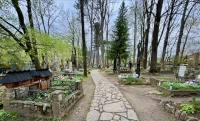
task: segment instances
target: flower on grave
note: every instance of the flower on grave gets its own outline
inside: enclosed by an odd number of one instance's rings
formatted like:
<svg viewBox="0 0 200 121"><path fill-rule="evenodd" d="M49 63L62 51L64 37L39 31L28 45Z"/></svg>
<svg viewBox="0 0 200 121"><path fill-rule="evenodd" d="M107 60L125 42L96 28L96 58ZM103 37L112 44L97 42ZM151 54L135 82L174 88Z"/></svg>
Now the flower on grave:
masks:
<svg viewBox="0 0 200 121"><path fill-rule="evenodd" d="M198 85L199 81L200 80L190 80L186 82L186 84L191 85Z"/></svg>
<svg viewBox="0 0 200 121"><path fill-rule="evenodd" d="M69 79L72 80L73 78L73 76L70 76Z"/></svg>
<svg viewBox="0 0 200 121"><path fill-rule="evenodd" d="M60 80L63 80L64 78L65 77L61 75L60 77L59 75Z"/></svg>

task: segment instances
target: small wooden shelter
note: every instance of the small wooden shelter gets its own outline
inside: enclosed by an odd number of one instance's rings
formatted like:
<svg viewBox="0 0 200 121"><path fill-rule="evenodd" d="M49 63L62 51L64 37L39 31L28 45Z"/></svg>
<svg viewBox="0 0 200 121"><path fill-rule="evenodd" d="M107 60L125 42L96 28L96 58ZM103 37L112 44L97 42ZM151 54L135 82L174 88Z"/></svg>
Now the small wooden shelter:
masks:
<svg viewBox="0 0 200 121"><path fill-rule="evenodd" d="M47 69L43 69L39 70L35 70L21 71L17 71L9 72L0 80L0 84L1 84L7 87L8 88L12 88L21 86L29 84L37 84L38 82L39 86L41 83L41 85L45 82L46 83L47 83L46 81L50 79L50 78L53 74ZM46 86L43 88L42 87L42 86L40 87L43 89L48 87L47 86L47 84L45 84Z"/></svg>

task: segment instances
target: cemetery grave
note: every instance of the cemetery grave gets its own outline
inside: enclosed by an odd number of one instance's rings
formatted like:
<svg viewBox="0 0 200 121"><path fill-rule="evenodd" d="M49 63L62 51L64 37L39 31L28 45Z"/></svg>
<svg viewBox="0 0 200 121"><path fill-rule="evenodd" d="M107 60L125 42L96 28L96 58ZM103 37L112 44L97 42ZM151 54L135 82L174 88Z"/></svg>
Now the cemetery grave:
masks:
<svg viewBox="0 0 200 121"><path fill-rule="evenodd" d="M60 118L75 104L77 100L83 96L82 83L81 79L82 80L81 76L59 76L58 80L53 80L52 76L53 74L47 69L44 69L40 70L34 70L16 71L8 72L0 81L0 83L6 87L5 90L0 92L0 98L2 94L3 95L6 95L2 99L2 103L5 111L12 112L16 112L22 116L27 117L38 117L46 119L50 117L56 118Z"/></svg>

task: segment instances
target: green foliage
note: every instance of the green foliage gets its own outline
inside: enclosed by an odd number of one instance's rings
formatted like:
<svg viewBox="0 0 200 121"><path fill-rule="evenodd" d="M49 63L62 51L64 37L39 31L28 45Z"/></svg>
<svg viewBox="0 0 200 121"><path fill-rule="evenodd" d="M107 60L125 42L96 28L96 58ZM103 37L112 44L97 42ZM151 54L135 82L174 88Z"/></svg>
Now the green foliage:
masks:
<svg viewBox="0 0 200 121"><path fill-rule="evenodd" d="M192 100L192 104L194 105L195 109L200 111L200 100L196 100L196 99L193 95Z"/></svg>
<svg viewBox="0 0 200 121"><path fill-rule="evenodd" d="M34 98L30 98L30 97L22 99L25 100L31 101L42 102L50 102L50 93L51 93L55 90L53 89L49 89L45 91L41 91L41 90L37 92L37 93Z"/></svg>
<svg viewBox="0 0 200 121"><path fill-rule="evenodd" d="M123 82L132 83L133 82L137 82L135 83L140 82L141 82L141 79L132 77L130 76L128 76L128 78L123 79Z"/></svg>
<svg viewBox="0 0 200 121"><path fill-rule="evenodd" d="M66 97L72 93L72 90L67 90L63 91L64 96Z"/></svg>
<svg viewBox="0 0 200 121"><path fill-rule="evenodd" d="M200 74L200 70L195 70L195 74L196 73Z"/></svg>
<svg viewBox="0 0 200 121"><path fill-rule="evenodd" d="M128 55L129 52L127 51L129 43L128 42L128 35L129 37L128 29L129 31L128 27L128 23L126 15L127 11L127 7L126 9L125 4L123 1L119 11L118 16L116 20L114 28L112 37L113 39L114 40L110 42L111 47L107 50L107 57L110 59L127 59Z"/></svg>
<svg viewBox="0 0 200 121"><path fill-rule="evenodd" d="M15 112L10 112L12 113L7 112L3 109L1 110L0 111L0 120L6 120L11 119L15 119L20 116L19 114Z"/></svg>
<svg viewBox="0 0 200 121"><path fill-rule="evenodd" d="M172 89L175 90L200 90L200 85L189 85L185 83L173 82L172 85ZM163 82L162 85L163 86L166 88L169 88L170 86L170 82Z"/></svg>
<svg viewBox="0 0 200 121"><path fill-rule="evenodd" d="M4 95L4 90L0 90L0 97Z"/></svg>
<svg viewBox="0 0 200 121"><path fill-rule="evenodd" d="M48 121L61 121L59 119L53 118L49 118Z"/></svg>
<svg viewBox="0 0 200 121"><path fill-rule="evenodd" d="M181 103L180 107L181 105L181 111L185 111L187 113L194 113L196 111L193 105L188 103Z"/></svg>
<svg viewBox="0 0 200 121"><path fill-rule="evenodd" d="M52 86L68 86L73 82L78 81L76 80L81 80L82 78L82 76L77 76L79 75L75 76L67 76L63 78L65 79L61 80L60 79L52 81Z"/></svg>

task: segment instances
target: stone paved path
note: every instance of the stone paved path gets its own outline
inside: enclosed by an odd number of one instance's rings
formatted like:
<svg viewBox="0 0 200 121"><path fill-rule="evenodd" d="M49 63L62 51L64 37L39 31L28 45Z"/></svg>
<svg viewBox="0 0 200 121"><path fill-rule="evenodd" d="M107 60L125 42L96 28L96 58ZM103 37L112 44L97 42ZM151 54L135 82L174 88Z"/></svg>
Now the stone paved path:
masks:
<svg viewBox="0 0 200 121"><path fill-rule="evenodd" d="M94 95L94 98L91 105L90 110L87 115L86 120L87 121L100 121L104 120L115 121L138 121L138 120L137 116L127 100L126 100L116 86L115 86L105 78L97 72L99 71L97 70L92 70L91 73L93 80L95 83L96 87Z"/></svg>

